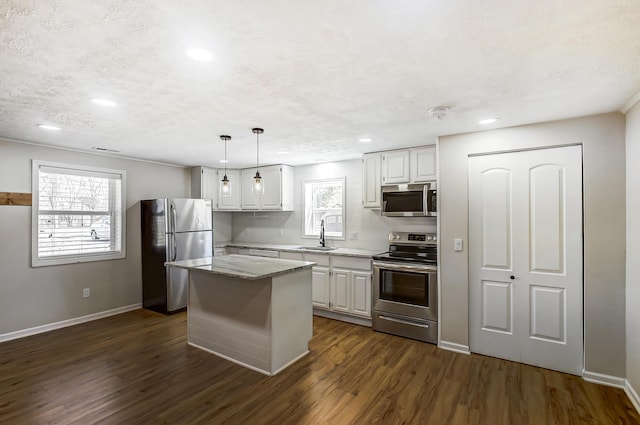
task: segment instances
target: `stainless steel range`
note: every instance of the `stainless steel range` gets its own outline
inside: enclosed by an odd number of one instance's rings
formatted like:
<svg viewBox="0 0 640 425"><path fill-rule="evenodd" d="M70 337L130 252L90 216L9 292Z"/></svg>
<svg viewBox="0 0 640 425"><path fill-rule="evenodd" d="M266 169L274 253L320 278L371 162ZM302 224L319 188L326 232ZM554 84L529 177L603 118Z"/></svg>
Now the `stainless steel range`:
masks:
<svg viewBox="0 0 640 425"><path fill-rule="evenodd" d="M437 258L437 235L428 233L406 232L389 232L389 252L373 256L373 301L372 324L374 330L393 334L432 343L437 343L438 333Z"/></svg>

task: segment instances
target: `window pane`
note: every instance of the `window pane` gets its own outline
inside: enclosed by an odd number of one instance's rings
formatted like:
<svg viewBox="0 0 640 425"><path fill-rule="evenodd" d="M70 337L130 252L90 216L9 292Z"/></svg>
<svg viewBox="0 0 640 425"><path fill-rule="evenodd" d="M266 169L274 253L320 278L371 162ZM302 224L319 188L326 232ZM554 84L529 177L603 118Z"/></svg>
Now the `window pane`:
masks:
<svg viewBox="0 0 640 425"><path fill-rule="evenodd" d="M83 261L91 261L124 257L124 225L123 186L124 172L69 165L34 161L34 191L38 197L34 205L34 228L33 265L59 264Z"/></svg>
<svg viewBox="0 0 640 425"><path fill-rule="evenodd" d="M110 217L102 215L39 215L38 224L38 251L40 257L46 257L62 255L70 255L87 254L111 251L111 234Z"/></svg>
<svg viewBox="0 0 640 425"><path fill-rule="evenodd" d="M329 180L306 182L304 186L305 212L305 222L304 224L305 236L319 236L322 222L324 219L325 231L325 237L331 237L340 238L344 237L345 232L343 222L343 206L345 197L344 188L344 179L338 179L334 180Z"/></svg>
<svg viewBox="0 0 640 425"><path fill-rule="evenodd" d="M40 172L39 182L40 186L39 206L40 210L61 210L84 211L109 211L109 178L90 177Z"/></svg>

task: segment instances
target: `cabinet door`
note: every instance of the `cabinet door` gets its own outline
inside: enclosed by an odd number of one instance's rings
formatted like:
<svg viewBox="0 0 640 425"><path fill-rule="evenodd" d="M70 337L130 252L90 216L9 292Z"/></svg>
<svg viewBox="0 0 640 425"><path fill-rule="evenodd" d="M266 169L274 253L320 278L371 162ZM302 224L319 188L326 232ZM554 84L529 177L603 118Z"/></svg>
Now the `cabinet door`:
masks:
<svg viewBox="0 0 640 425"><path fill-rule="evenodd" d="M240 210L241 190L241 174L239 170L230 170L226 170L226 174L230 182L231 188L231 196L221 196L220 191L221 185L218 185L218 205L217 209L222 210Z"/></svg>
<svg viewBox="0 0 640 425"><path fill-rule="evenodd" d="M322 267L316 266L312 268L312 306L326 309L330 309L330 282L329 267Z"/></svg>
<svg viewBox="0 0 640 425"><path fill-rule="evenodd" d="M217 192L218 188L217 181L217 170L205 167L202 167L202 199L211 199L213 208L214 208L217 203Z"/></svg>
<svg viewBox="0 0 640 425"><path fill-rule="evenodd" d="M437 180L436 159L436 149L434 145L430 147L420 148L411 150L411 182L422 182Z"/></svg>
<svg viewBox="0 0 640 425"><path fill-rule="evenodd" d="M349 270L337 269L334 268L332 274L332 307L334 311L350 312L350 286L351 273Z"/></svg>
<svg viewBox="0 0 640 425"><path fill-rule="evenodd" d="M191 198L208 199L212 199L212 209L216 209L217 197L217 170L215 169L200 166L191 168Z"/></svg>
<svg viewBox="0 0 640 425"><path fill-rule="evenodd" d="M393 151L382 153L383 177L383 184L409 183L410 179L409 168L410 170L410 154L409 150L404 150L400 151Z"/></svg>
<svg viewBox="0 0 640 425"><path fill-rule="evenodd" d="M363 174L362 205L366 208L380 208L381 206L381 154L379 153L375 153L373 154L367 154L363 156L362 164Z"/></svg>
<svg viewBox="0 0 640 425"><path fill-rule="evenodd" d="M264 189L264 194L260 195L259 204L260 209L271 210L278 210L282 208L282 171L279 165L265 167L260 169L260 173L263 179Z"/></svg>
<svg viewBox="0 0 640 425"><path fill-rule="evenodd" d="M367 317L371 317L371 273L367 272L351 271L351 309L352 313Z"/></svg>
<svg viewBox="0 0 640 425"><path fill-rule="evenodd" d="M241 176L242 186L241 190L242 198L241 205L242 209L257 210L258 208L259 196L254 194L253 191L254 178L256 171L255 167L250 169L243 169L241 172L242 178Z"/></svg>

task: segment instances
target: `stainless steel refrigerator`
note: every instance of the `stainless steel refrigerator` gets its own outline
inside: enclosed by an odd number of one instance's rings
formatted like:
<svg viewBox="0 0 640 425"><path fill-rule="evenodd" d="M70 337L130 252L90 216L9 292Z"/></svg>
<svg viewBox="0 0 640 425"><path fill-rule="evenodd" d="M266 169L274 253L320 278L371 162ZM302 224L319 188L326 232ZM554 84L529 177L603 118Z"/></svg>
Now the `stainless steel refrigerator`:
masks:
<svg viewBox="0 0 640 425"><path fill-rule="evenodd" d="M212 257L213 239L211 201L200 199L153 199L155 200L141 200L142 253L143 307L166 314L185 309L187 304L188 270L164 267L164 262L207 257Z"/></svg>

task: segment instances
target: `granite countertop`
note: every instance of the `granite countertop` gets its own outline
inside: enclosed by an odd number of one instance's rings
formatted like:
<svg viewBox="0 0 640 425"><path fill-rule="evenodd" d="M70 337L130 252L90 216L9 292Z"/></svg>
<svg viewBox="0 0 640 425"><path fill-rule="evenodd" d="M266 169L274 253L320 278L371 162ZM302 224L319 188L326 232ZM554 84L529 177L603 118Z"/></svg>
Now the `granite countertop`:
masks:
<svg viewBox="0 0 640 425"><path fill-rule="evenodd" d="M330 250L318 250L306 248L300 245L286 245L263 243L241 242L222 242L215 244L216 248L232 247L237 248L260 249L293 252L299 252L332 255L337 255L359 257L369 258L373 255L378 254L384 250L372 251L362 249L338 247L338 248Z"/></svg>
<svg viewBox="0 0 640 425"><path fill-rule="evenodd" d="M269 258L252 256L238 255L228 255L170 262L166 262L165 266L201 271L233 277L251 280L262 279L312 267L316 262Z"/></svg>

